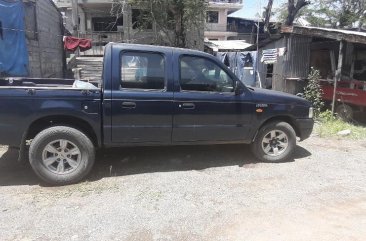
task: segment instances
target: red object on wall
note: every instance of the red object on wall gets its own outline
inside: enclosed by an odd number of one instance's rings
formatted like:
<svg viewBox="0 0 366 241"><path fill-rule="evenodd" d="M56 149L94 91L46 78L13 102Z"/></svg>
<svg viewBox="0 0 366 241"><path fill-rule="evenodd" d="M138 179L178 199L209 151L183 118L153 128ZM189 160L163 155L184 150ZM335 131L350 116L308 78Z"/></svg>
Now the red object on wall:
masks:
<svg viewBox="0 0 366 241"><path fill-rule="evenodd" d="M78 49L76 48L80 48L80 51L83 52L88 50L92 48L92 40L90 39L84 39L68 36L64 38L64 46L65 50L69 51L74 52Z"/></svg>

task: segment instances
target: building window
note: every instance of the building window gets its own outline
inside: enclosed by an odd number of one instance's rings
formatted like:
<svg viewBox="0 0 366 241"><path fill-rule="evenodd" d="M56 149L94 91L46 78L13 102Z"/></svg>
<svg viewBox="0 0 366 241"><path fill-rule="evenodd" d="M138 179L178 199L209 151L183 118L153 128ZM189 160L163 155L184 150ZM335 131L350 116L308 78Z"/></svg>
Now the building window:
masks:
<svg viewBox="0 0 366 241"><path fill-rule="evenodd" d="M206 19L207 23L218 23L219 21L219 12L217 11L207 11L207 17Z"/></svg>
<svg viewBox="0 0 366 241"><path fill-rule="evenodd" d="M266 78L272 78L273 77L274 65L273 64L269 64L268 63L267 68Z"/></svg>
<svg viewBox="0 0 366 241"><path fill-rule="evenodd" d="M100 32L116 32L117 30L117 26L123 26L123 17L121 17L117 19L114 17L96 17L92 18L93 31Z"/></svg>
<svg viewBox="0 0 366 241"><path fill-rule="evenodd" d="M194 91L217 92L221 92L221 93L234 91L234 82L230 76L219 66L214 62L208 59L200 57L185 56L180 59L180 82L181 90L186 91Z"/></svg>
<svg viewBox="0 0 366 241"><path fill-rule="evenodd" d="M165 60L162 54L156 53L129 52L127 52L122 54L121 59L121 89L134 89L157 90L163 90L165 87Z"/></svg>
<svg viewBox="0 0 366 241"><path fill-rule="evenodd" d="M132 12L132 25L133 29L141 29L139 28L147 29L151 29L153 28L152 23L153 22L149 20L148 16L148 12L140 9L133 9Z"/></svg>

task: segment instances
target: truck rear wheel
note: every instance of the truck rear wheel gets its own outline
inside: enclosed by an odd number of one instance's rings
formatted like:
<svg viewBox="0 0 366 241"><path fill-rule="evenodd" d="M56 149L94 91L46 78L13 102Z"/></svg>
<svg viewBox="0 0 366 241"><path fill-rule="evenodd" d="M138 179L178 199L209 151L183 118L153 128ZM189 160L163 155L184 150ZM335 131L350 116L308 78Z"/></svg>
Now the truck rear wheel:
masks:
<svg viewBox="0 0 366 241"><path fill-rule="evenodd" d="M272 122L263 126L259 131L256 140L252 143L251 148L254 155L260 160L266 162L282 162L288 160L291 156L296 146L296 134L292 126L285 122Z"/></svg>
<svg viewBox="0 0 366 241"><path fill-rule="evenodd" d="M89 138L85 134L78 130L70 127L62 126L56 126L44 130L35 137L31 143L29 151L29 158L32 168L39 177L46 182L53 185L67 185L81 181L90 171L94 163L95 157L95 149L93 144Z"/></svg>

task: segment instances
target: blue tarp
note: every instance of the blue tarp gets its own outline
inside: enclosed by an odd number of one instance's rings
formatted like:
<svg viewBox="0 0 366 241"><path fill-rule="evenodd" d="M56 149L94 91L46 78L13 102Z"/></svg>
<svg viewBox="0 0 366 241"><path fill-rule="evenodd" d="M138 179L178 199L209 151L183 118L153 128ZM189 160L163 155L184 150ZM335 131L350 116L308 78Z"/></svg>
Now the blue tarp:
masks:
<svg viewBox="0 0 366 241"><path fill-rule="evenodd" d="M24 10L22 1L18 1L0 0L0 74L7 76L28 76L28 67L29 63L28 56L26 41L24 22Z"/></svg>

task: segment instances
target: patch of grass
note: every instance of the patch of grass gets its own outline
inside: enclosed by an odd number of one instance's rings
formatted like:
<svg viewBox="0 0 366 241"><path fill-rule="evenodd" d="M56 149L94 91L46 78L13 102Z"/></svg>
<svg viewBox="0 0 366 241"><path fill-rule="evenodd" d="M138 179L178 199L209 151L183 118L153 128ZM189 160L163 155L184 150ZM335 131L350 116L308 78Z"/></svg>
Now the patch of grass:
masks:
<svg viewBox="0 0 366 241"><path fill-rule="evenodd" d="M365 126L361 126L350 123L345 122L337 118L332 116L330 112L325 112L320 114L319 118L318 123L315 128L316 133L321 137L323 138L334 137L348 139L359 140L366 139L366 128ZM350 130L351 134L347 136L342 136L336 134L339 132L344 130Z"/></svg>

